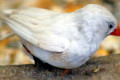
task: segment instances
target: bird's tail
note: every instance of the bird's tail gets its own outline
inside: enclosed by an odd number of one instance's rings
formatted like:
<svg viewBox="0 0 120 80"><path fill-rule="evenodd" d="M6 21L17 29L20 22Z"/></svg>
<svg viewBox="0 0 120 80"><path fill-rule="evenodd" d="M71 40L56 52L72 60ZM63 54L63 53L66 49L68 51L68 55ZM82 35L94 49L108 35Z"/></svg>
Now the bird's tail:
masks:
<svg viewBox="0 0 120 80"><path fill-rule="evenodd" d="M16 16L20 19L16 19L16 17L10 17L14 15L16 10L3 10L5 11L0 10L0 21L1 19L3 23L4 22L15 34L24 39L28 41L29 42L35 42L34 38L33 38L30 36L29 35L31 34L31 30L30 32L29 28L24 28L27 26L23 24L25 23L24 22L23 20L22 22L23 18L19 17L19 15ZM20 21L21 21L21 22L20 23ZM28 20L28 22L29 22L29 21Z"/></svg>
<svg viewBox="0 0 120 80"><path fill-rule="evenodd" d="M1 10L0 11L0 20L4 20L6 18L6 14Z"/></svg>
<svg viewBox="0 0 120 80"><path fill-rule="evenodd" d="M7 15L1 10L0 11L0 27L4 26L3 25L4 22L5 24L5 19Z"/></svg>
<svg viewBox="0 0 120 80"><path fill-rule="evenodd" d="M0 20L3 20L7 18L8 15L9 17L9 14L12 14L14 10L15 9L10 9L8 10L0 10Z"/></svg>

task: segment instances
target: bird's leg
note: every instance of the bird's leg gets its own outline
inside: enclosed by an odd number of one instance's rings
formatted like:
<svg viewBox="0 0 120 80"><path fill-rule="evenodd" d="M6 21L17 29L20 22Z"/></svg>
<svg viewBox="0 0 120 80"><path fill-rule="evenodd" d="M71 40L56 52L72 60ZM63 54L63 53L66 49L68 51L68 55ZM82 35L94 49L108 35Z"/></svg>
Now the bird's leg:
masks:
<svg viewBox="0 0 120 80"><path fill-rule="evenodd" d="M62 74L62 78L68 71L68 68L67 70L66 68Z"/></svg>
<svg viewBox="0 0 120 80"><path fill-rule="evenodd" d="M54 67L48 64L43 62L36 57L31 53L29 49L27 49L27 48L23 43L23 46L27 52L28 53L33 56L33 57L35 64L34 66L36 67L39 63L39 66L43 66L44 68L49 69L47 68L51 69L51 67Z"/></svg>
<svg viewBox="0 0 120 80"><path fill-rule="evenodd" d="M39 59L34 56L33 57L35 63L34 67L36 67L38 65L39 61Z"/></svg>
<svg viewBox="0 0 120 80"><path fill-rule="evenodd" d="M34 67L36 67L39 63L39 66L42 66L46 69L52 70L52 68L57 68L53 66L52 66L47 63L45 63L40 60L31 53L29 49L27 49L27 48L23 43L23 46L28 53L32 55L35 63ZM64 76L68 71L68 69L67 69L63 72L62 76Z"/></svg>
<svg viewBox="0 0 120 80"><path fill-rule="evenodd" d="M35 60L35 65L34 66L36 67L39 61L40 60L33 55L32 54L28 48L27 50L27 48L23 43L23 46L27 52L28 53L33 56L34 62Z"/></svg>
<svg viewBox="0 0 120 80"><path fill-rule="evenodd" d="M34 55L33 58L35 62L35 67L39 65L40 66L47 70L51 71L52 70L56 68L56 67L53 66L48 64L49 63L45 63L36 57Z"/></svg>
<svg viewBox="0 0 120 80"><path fill-rule="evenodd" d="M45 63L36 57L34 55L33 58L35 63L34 67L35 65L35 67L39 65L40 66L46 67L45 66L48 64L46 63Z"/></svg>

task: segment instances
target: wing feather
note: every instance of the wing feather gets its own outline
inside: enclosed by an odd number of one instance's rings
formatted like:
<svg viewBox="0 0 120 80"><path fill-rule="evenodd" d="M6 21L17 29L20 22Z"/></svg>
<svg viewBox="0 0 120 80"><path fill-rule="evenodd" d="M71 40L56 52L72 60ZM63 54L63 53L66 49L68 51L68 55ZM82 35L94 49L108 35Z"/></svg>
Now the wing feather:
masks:
<svg viewBox="0 0 120 80"><path fill-rule="evenodd" d="M6 24L19 36L23 39L24 39L29 42L43 49L54 52L62 52L66 50L69 47L69 43L70 44L68 39L61 36L57 35L53 32L52 31L52 25L51 27L47 27L50 25L46 26L48 25L44 25L43 26L42 21L45 19L55 15L59 13L47 10L32 8L27 8L29 9L25 8L27 9L21 9L20 11L14 12L4 19Z"/></svg>

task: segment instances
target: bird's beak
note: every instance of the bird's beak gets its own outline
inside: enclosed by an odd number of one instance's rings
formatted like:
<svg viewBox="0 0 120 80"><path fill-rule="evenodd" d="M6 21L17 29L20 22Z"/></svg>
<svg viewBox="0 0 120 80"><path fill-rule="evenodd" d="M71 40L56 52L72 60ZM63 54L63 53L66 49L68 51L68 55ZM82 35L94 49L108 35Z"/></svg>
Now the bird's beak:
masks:
<svg viewBox="0 0 120 80"><path fill-rule="evenodd" d="M117 28L109 35L120 36L120 31L119 24L117 24Z"/></svg>

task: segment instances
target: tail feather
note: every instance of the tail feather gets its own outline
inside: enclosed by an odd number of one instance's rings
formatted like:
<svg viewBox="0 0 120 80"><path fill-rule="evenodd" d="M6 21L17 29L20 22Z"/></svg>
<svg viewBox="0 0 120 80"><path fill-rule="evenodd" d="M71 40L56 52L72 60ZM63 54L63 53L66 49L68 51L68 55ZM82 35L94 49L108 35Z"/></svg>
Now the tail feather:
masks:
<svg viewBox="0 0 120 80"><path fill-rule="evenodd" d="M25 28L27 26L25 25L24 25L21 23L9 17L13 14L14 14L14 10L12 14L12 10L10 14L10 12L8 13L4 11L1 11L0 9L0 20L2 20L7 26L8 24L8 27L12 29L14 32L15 33L17 33L15 34L22 38L30 42L33 41L33 44L36 44L38 42L30 35L31 33L29 29Z"/></svg>
<svg viewBox="0 0 120 80"><path fill-rule="evenodd" d="M4 26L1 24L6 23L4 21L6 18L7 14L5 14L1 9L0 12L0 27Z"/></svg>
<svg viewBox="0 0 120 80"><path fill-rule="evenodd" d="M1 9L0 12L0 19L4 19L6 15Z"/></svg>
<svg viewBox="0 0 120 80"><path fill-rule="evenodd" d="M14 11L14 9L10 9L8 10L0 10L0 19L5 19L7 15L8 17L10 13L11 15Z"/></svg>

